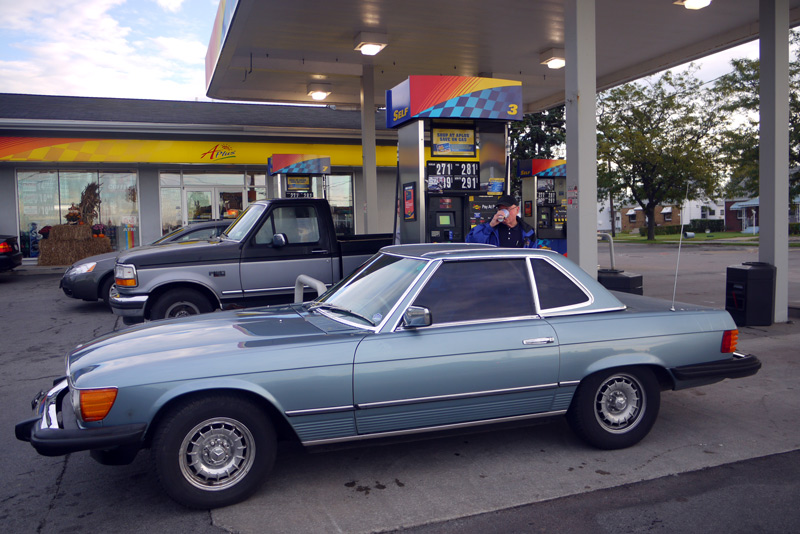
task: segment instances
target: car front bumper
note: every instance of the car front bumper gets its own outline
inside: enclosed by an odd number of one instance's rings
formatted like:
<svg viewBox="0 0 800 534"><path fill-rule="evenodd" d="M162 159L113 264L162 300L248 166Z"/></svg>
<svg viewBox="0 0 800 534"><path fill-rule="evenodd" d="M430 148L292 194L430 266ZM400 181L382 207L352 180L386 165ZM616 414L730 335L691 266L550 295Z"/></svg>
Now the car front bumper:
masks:
<svg viewBox="0 0 800 534"><path fill-rule="evenodd" d="M92 273L73 274L71 266L60 279L59 286L66 296L82 300L93 301L98 299L98 283Z"/></svg>
<svg viewBox="0 0 800 534"><path fill-rule="evenodd" d="M675 380L675 390L718 382L727 378L741 378L754 375L758 372L762 365L760 361L756 356L749 354L733 353L730 358L703 363L677 367L670 369Z"/></svg>
<svg viewBox="0 0 800 534"><path fill-rule="evenodd" d="M90 450L110 450L133 447L137 450L142 443L147 424L142 423L92 428L79 428L69 397L68 380L64 378L56 383L47 393L41 392L33 401L35 413L37 417L20 422L15 427L15 434L18 440L30 442L39 454L46 456L59 456L74 452Z"/></svg>

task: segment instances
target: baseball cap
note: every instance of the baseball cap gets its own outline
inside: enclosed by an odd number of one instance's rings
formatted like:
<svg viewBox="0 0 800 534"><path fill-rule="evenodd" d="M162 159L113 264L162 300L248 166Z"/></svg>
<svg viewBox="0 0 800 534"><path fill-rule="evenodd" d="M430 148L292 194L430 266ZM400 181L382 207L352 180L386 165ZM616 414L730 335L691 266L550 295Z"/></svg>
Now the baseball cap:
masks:
<svg viewBox="0 0 800 534"><path fill-rule="evenodd" d="M498 207L502 206L509 207L517 204L516 198L510 195L503 195L496 200L495 206Z"/></svg>

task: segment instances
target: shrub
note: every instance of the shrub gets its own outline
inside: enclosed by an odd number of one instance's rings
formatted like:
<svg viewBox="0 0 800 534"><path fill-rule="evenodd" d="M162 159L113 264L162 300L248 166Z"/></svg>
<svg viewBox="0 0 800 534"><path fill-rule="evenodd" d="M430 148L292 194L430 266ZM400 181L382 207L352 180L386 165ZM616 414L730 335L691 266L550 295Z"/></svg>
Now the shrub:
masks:
<svg viewBox="0 0 800 534"><path fill-rule="evenodd" d="M686 230L698 233L705 233L706 229L708 229L712 232L724 232L724 220L692 219L686 229Z"/></svg>

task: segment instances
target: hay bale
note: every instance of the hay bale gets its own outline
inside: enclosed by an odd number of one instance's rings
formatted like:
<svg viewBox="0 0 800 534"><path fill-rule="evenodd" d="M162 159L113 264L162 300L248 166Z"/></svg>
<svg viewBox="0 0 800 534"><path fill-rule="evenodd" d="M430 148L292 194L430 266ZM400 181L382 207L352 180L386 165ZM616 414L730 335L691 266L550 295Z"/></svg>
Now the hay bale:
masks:
<svg viewBox="0 0 800 534"><path fill-rule="evenodd" d="M87 239L59 240L50 238L39 241L40 253L38 260L38 265L49 266L68 266L80 260L88 257L113 251L109 237L97 238L91 238Z"/></svg>
<svg viewBox="0 0 800 534"><path fill-rule="evenodd" d="M87 225L54 225L51 230L47 240L42 240L42 242L52 240L58 241L67 240L92 240L92 234L91 227Z"/></svg>

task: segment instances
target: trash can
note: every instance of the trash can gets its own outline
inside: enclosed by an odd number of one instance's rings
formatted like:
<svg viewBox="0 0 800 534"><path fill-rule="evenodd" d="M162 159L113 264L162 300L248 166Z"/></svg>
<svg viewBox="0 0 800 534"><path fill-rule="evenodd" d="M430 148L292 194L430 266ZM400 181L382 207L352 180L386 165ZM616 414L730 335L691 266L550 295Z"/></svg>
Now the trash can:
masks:
<svg viewBox="0 0 800 534"><path fill-rule="evenodd" d="M643 295L643 278L641 274L627 273L623 270L609 269L598 269L598 280L606 289L634 294Z"/></svg>
<svg viewBox="0 0 800 534"><path fill-rule="evenodd" d="M726 288L726 308L738 326L768 326L774 323L774 310L776 271L776 267L768 263L762 262L745 262L741 265L736 265L727 267Z"/></svg>

